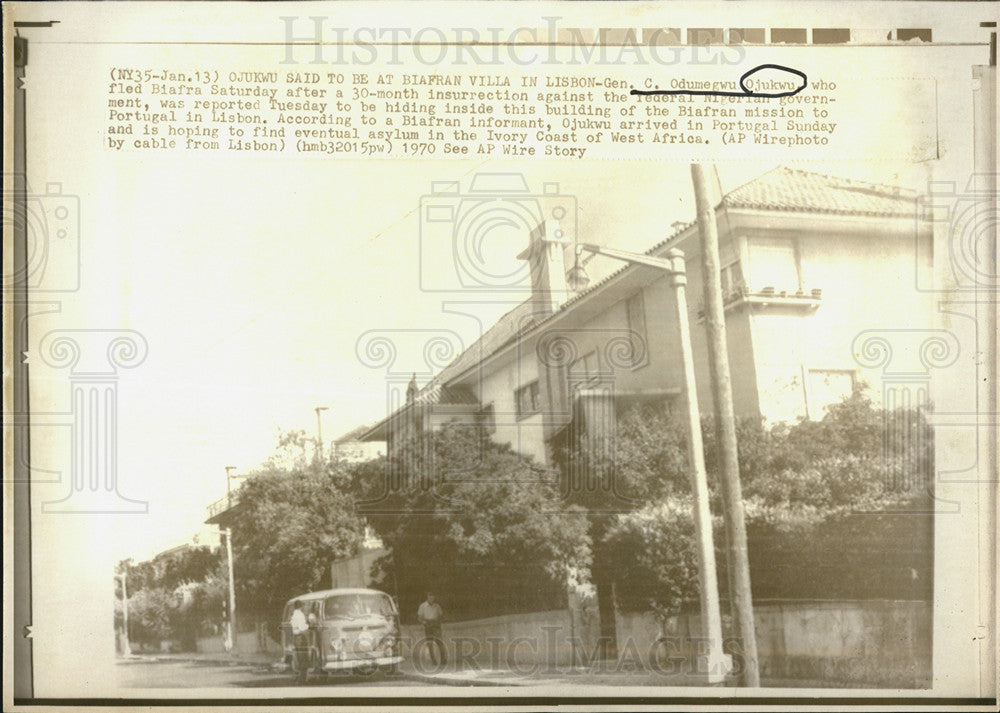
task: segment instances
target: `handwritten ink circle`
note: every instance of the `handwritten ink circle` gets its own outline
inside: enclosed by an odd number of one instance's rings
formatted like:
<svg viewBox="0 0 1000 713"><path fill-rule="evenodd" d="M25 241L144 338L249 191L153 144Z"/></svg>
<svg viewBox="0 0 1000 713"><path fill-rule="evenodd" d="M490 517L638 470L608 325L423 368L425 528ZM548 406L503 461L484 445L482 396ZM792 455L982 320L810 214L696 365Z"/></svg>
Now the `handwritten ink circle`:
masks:
<svg viewBox="0 0 1000 713"><path fill-rule="evenodd" d="M745 73L740 77L739 84L744 93L749 96L768 97L776 98L794 96L806 88L808 82L806 74L796 69L776 64L763 64L755 67ZM755 92L746 85L746 80L758 72L766 69L771 69L793 74L801 78L802 82L801 86L791 91L782 93L760 92Z"/></svg>

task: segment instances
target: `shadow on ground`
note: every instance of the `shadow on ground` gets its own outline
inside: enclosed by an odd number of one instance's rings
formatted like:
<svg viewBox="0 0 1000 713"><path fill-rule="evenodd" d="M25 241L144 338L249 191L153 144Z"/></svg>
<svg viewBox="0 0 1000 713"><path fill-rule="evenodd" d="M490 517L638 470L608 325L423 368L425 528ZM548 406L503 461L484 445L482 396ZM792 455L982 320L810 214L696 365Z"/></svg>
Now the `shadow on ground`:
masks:
<svg viewBox="0 0 1000 713"><path fill-rule="evenodd" d="M325 676L311 675L307 684L298 684L292 674L278 674L266 669L254 670L258 677L252 680L233 682L234 686L246 688L267 688L297 686L303 688L319 687L362 686L380 685L389 682L399 683L408 679L402 675L374 674L364 675L360 674L336 673Z"/></svg>

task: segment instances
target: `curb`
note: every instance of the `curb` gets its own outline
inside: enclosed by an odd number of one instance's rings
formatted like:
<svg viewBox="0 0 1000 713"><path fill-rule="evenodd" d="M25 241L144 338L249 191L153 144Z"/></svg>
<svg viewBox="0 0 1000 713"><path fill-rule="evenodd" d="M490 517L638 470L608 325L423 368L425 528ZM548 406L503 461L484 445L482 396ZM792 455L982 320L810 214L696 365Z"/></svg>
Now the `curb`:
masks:
<svg viewBox="0 0 1000 713"><path fill-rule="evenodd" d="M122 664L167 663L173 662L182 663L201 664L211 666L220 666L252 668L272 667L273 662L267 661L256 661L225 658L207 658L178 655L173 656L151 655L135 655L131 657L123 657L118 659L117 663Z"/></svg>
<svg viewBox="0 0 1000 713"><path fill-rule="evenodd" d="M400 672L395 678L420 682L435 685L444 685L456 687L521 687L529 684L520 681L516 682L508 680L486 680L478 678L459 677L447 674L422 674L414 672Z"/></svg>

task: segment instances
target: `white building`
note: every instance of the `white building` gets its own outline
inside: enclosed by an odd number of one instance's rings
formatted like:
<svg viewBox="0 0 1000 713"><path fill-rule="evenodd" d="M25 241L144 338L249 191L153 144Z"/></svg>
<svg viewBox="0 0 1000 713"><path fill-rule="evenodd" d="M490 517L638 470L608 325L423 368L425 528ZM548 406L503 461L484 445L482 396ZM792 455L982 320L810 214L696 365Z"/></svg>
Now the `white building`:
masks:
<svg viewBox="0 0 1000 713"><path fill-rule="evenodd" d="M725 195L717 208L728 345L736 414L761 417L770 422L822 417L826 406L848 395L861 380L872 380L855 352L858 335L871 330L927 329L933 325L934 299L917 289L918 279L931 275L932 226L913 193L897 188L779 167ZM576 293L566 286L566 272L575 266L572 236L558 238L558 226L547 220L532 233L522 257L531 263L533 297L508 313L421 389L413 381L404 405L361 435L361 441L385 441L391 453L396 440L408 433L435 429L450 421L483 423L494 439L543 462L552 462L552 445L565 437L570 423L590 429L613 423L615 408L624 399L675 399L682 389L677 326L667 274L650 266L628 265ZM687 291L699 400L702 413L711 413L706 337L701 325L702 287L698 226L689 223L646 252L661 257L674 247L684 251L687 265Z"/></svg>

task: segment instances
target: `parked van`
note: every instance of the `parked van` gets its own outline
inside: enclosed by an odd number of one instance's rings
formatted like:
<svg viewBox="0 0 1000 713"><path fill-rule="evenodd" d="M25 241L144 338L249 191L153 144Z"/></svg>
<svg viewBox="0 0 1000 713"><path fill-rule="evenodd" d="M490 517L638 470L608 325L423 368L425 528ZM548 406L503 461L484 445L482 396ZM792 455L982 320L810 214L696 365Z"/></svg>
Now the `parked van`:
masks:
<svg viewBox="0 0 1000 713"><path fill-rule="evenodd" d="M401 661L400 632L398 609L392 597L384 592L368 589L331 589L304 594L289 600L284 609L281 626L281 635L285 661L296 674L298 665L290 621L296 602L302 602L304 614L309 624L308 670L321 673L342 670L353 670L394 672Z"/></svg>

